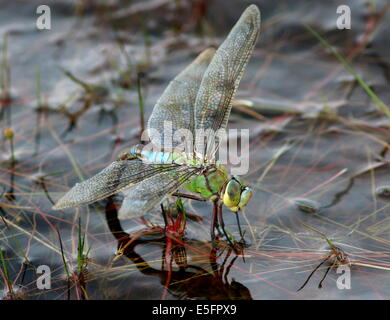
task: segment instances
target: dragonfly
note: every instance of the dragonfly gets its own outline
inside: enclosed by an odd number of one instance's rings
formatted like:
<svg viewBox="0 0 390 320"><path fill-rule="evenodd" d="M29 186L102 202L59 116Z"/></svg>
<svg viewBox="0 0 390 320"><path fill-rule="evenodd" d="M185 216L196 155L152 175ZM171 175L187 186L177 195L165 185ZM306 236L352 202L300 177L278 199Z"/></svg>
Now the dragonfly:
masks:
<svg viewBox="0 0 390 320"><path fill-rule="evenodd" d="M137 145L120 154L117 159L104 169L87 180L77 183L52 207L57 210L91 204L120 192L125 193L118 217L122 219L140 217L159 205L168 197L175 195L203 201L210 200L213 204L213 213L211 223L211 238L215 239L215 230L220 226L228 240L222 216L223 205L235 213L239 224L238 214L249 202L253 194L252 190L239 176L230 176L226 167L217 160L215 156L220 144L219 139L210 139L210 136L196 140L196 132L208 130L215 132L226 129L234 96L257 41L260 31L260 11L256 5L249 5L218 49L209 48L200 53L193 62L175 77L164 91L154 107L148 122L149 137L153 146L157 146L159 151L151 151L143 145ZM179 129L185 129L193 133L193 151L177 151L179 142L175 141L168 146L165 142ZM166 132L164 126L167 121L172 125L172 132ZM184 189L191 194L178 193L179 189Z"/></svg>

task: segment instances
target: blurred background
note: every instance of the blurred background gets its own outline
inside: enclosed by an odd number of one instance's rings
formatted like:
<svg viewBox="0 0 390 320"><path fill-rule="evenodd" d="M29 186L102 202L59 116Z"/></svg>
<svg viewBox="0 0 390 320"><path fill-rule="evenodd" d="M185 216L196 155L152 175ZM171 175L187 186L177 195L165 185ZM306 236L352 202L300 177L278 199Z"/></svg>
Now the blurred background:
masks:
<svg viewBox="0 0 390 320"><path fill-rule="evenodd" d="M317 0L245 1L235 0L45 1L51 12L51 30L38 30L37 25L39 1L0 1L0 130L0 233L1 297L5 299L337 299L390 299L390 175L389 171L390 105L389 0L321 1ZM256 192L241 219L249 247L244 250L245 260L224 246L212 251L209 241L209 230L212 207L209 203L185 202L186 210L201 216L202 220L188 220L183 242L170 253L163 238L146 234L123 248L130 235L148 229L141 219L121 223L116 220L115 204L120 203L120 197L91 206L53 212L51 205L75 183L96 173L113 161L119 152L139 142L142 118L147 120L156 101L170 81L205 48L220 45L245 8L252 3L258 4L262 17L261 34L233 104L229 128L250 129L250 170L245 178ZM324 264L301 291L296 292L312 271L331 251L323 235L347 254L351 262L351 289L339 290L335 282L339 276L333 268L319 290L318 284L332 260ZM39 289L36 282L39 265L48 265L51 271L51 289ZM337 29L339 5L348 5L351 11L351 29ZM236 237L238 233L235 217L225 209L224 215L228 228ZM162 225L161 217L146 213L145 219ZM305 227L302 222L324 234Z"/></svg>

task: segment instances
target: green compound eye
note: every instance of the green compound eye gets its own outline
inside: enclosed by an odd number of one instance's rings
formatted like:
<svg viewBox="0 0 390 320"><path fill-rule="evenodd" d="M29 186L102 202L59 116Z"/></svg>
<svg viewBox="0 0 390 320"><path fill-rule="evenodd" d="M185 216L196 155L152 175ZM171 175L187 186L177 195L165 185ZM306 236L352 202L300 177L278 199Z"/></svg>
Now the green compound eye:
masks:
<svg viewBox="0 0 390 320"><path fill-rule="evenodd" d="M233 179L231 179L228 183L225 190L223 197L223 203L234 211L238 211L237 210L233 210L233 208L237 207L240 202L241 190L241 185L237 180Z"/></svg>
<svg viewBox="0 0 390 320"><path fill-rule="evenodd" d="M240 201L238 205L238 206L240 210L246 206L252 197L253 196L253 192L251 188L247 187L245 187L242 192L241 194Z"/></svg>

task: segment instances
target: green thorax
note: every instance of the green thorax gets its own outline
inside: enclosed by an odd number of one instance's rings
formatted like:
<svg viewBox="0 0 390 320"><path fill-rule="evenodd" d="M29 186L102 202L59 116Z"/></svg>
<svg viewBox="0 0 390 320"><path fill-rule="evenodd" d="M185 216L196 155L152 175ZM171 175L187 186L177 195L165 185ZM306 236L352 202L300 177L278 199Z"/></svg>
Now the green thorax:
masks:
<svg viewBox="0 0 390 320"><path fill-rule="evenodd" d="M185 185L184 186L185 189L193 193L198 193L202 198L207 199L211 198L214 195L219 195L222 188L228 180L228 173L226 168L220 164L216 164L203 174L198 176Z"/></svg>

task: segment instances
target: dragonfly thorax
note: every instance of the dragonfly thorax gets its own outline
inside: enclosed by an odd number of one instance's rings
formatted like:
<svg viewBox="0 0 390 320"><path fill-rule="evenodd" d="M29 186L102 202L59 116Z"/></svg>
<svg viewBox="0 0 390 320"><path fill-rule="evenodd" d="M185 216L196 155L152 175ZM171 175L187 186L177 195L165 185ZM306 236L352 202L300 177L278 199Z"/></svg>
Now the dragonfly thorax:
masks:
<svg viewBox="0 0 390 320"><path fill-rule="evenodd" d="M185 189L193 193L197 193L201 197L205 199L211 199L219 196L221 190L225 184L228 178L228 174L226 168L219 164L207 164L203 163L202 168L202 173L197 176L184 186Z"/></svg>
<svg viewBox="0 0 390 320"><path fill-rule="evenodd" d="M211 200L219 199L232 211L236 212L244 208L252 197L253 193L251 189L245 185L245 183L239 177L229 177L228 171L222 164L217 163L205 166L203 173L192 180L191 182L184 186L184 188L191 192L199 194L203 198Z"/></svg>
<svg viewBox="0 0 390 320"><path fill-rule="evenodd" d="M152 151L145 150L144 145L136 145L127 152L121 153L117 160L127 160L138 159L148 163L159 165L168 164L176 164L180 166L197 167L201 168L201 173L183 186L188 191L199 194L202 198L212 200L219 199L231 210L235 212L239 211L245 207L251 198L253 194L252 190L238 177L230 177L226 168L218 162L208 161L195 153L195 157L180 152Z"/></svg>

